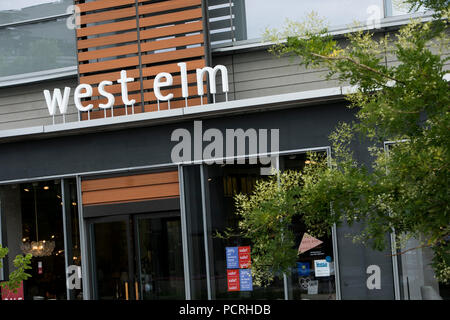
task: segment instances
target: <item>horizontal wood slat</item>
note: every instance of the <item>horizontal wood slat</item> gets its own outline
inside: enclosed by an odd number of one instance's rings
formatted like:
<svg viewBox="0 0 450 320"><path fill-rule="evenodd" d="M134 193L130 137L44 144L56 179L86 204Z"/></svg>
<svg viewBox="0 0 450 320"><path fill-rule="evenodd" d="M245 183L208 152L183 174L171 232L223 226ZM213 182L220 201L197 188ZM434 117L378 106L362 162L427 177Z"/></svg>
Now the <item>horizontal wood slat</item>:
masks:
<svg viewBox="0 0 450 320"><path fill-rule="evenodd" d="M183 61L183 59L195 57L199 57L203 56L204 52L204 47L195 47L197 48L192 48L158 53L146 55L143 55L141 59L143 64L151 64L155 63L171 61L176 60Z"/></svg>
<svg viewBox="0 0 450 320"><path fill-rule="evenodd" d="M115 82L120 78L120 70L115 72L105 73L97 75L81 76L80 79L80 83L92 84L97 84L103 80L107 80ZM161 72L165 72L174 73L179 72L179 66L175 63L169 63L171 64L160 65L152 67L147 67L142 69L142 73L144 77L152 77L156 75ZM196 70L197 68L201 68L205 66L205 59L198 59L187 62L187 71ZM127 71L127 77L138 78L140 74L138 69L137 69Z"/></svg>
<svg viewBox="0 0 450 320"><path fill-rule="evenodd" d="M139 27L147 27L156 26L160 25L189 20L198 19L202 18L202 8L197 9L185 10L181 12L171 13L143 18L139 18Z"/></svg>
<svg viewBox="0 0 450 320"><path fill-rule="evenodd" d="M79 50L94 47L99 47L108 45L124 43L129 42L133 42L137 41L137 32L135 31L114 35L109 36L105 36L97 38L84 39L78 40L77 45Z"/></svg>
<svg viewBox="0 0 450 320"><path fill-rule="evenodd" d="M175 197L179 196L178 171L171 171L165 172L135 175L120 177L105 178L92 180L83 180L81 185L83 205L91 205L107 203L129 202L134 201L158 199L162 198Z"/></svg>
<svg viewBox="0 0 450 320"><path fill-rule="evenodd" d="M83 180L81 188L82 192L89 191L108 190L106 189L124 188L138 186L148 185L152 185L164 183L171 183L178 182L178 171L169 171L167 172L163 172L135 175L116 177L88 180Z"/></svg>
<svg viewBox="0 0 450 320"><path fill-rule="evenodd" d="M104 58L129 54L138 53L138 44L136 43L128 45L121 46L117 46L112 48L81 52L78 53L78 60L81 61L91 60L95 59Z"/></svg>
<svg viewBox="0 0 450 320"><path fill-rule="evenodd" d="M178 183L169 184L154 186L149 186L129 188L124 190L120 189L106 190L108 191L89 192L83 193L83 204L90 205L108 203L118 203L147 200L153 200L157 199L175 197L179 196L179 188Z"/></svg>

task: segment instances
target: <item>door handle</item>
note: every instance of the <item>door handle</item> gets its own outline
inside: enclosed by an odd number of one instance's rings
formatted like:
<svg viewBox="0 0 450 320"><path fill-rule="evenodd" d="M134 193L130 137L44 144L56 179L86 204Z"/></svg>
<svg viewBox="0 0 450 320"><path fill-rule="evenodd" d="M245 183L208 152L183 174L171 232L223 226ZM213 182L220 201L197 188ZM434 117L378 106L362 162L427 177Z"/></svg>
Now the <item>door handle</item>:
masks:
<svg viewBox="0 0 450 320"><path fill-rule="evenodd" d="M138 281L135 281L135 294L136 300L139 300L139 292Z"/></svg>

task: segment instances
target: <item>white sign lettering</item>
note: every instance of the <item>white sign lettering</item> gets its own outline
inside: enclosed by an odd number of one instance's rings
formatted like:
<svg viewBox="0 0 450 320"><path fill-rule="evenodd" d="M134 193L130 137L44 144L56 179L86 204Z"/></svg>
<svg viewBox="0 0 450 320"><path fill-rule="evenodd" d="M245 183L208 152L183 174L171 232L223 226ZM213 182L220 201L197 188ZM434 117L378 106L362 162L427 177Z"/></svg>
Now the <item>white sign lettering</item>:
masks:
<svg viewBox="0 0 450 320"><path fill-rule="evenodd" d="M197 87L197 92L199 96L205 95L204 88L204 77L206 73L209 78L209 92L212 94L217 94L216 81L217 72L221 72L222 91L227 94L229 92L228 77L228 72L226 67L222 65L218 65L213 68L209 67L205 67L201 69L196 69ZM44 95L50 116L55 116L58 108L60 113L64 115L68 112L68 104L71 88L65 87L63 96L59 88L55 88L52 96L49 90L44 90ZM154 80L153 88L156 98L161 101L168 101L174 98L173 93L163 95L160 88L173 86L173 78L172 74L165 72L158 73ZM89 111L93 109L93 104L83 105L81 99L93 97L93 89L91 85L82 83L75 88L74 95L74 102L77 109L83 112ZM125 106L130 106L135 104L137 100L129 99L127 83L133 82L136 79L127 77L126 69L120 72L120 77L116 82L121 85L121 95L122 101ZM99 104L100 109L108 109L113 107L115 103L115 96L111 93L107 91L107 87L113 85L113 81L104 80L99 83L98 90L99 95L106 98L108 102ZM188 86L187 68L186 63L177 63L180 69L182 97L187 99L189 95Z"/></svg>

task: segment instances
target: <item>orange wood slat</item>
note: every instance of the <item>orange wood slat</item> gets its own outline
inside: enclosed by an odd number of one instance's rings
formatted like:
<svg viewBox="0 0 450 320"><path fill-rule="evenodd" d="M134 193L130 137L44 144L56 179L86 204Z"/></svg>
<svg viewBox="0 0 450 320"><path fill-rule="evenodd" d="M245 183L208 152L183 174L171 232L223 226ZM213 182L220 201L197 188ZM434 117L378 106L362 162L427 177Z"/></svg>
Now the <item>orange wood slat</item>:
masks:
<svg viewBox="0 0 450 320"><path fill-rule="evenodd" d="M153 89L154 84L154 80L152 79L150 80L144 80L143 83L143 88L146 89ZM188 84L196 84L196 75L195 73L191 74L193 73L187 75ZM173 76L173 86L180 86L181 84L181 76L179 75L175 75L177 76ZM111 92L113 91L109 90L107 91L111 91Z"/></svg>
<svg viewBox="0 0 450 320"><path fill-rule="evenodd" d="M131 45L118 46L111 48L87 51L78 53L78 61L83 61L96 59L124 55L138 53L138 44L129 44Z"/></svg>
<svg viewBox="0 0 450 320"><path fill-rule="evenodd" d="M180 24L173 26L164 26L164 27L148 29L144 30L140 30L140 40L159 38L169 36L174 36L179 34L183 34L197 32L201 32L203 29L202 21L195 21L195 22Z"/></svg>
<svg viewBox="0 0 450 320"><path fill-rule="evenodd" d="M133 201L148 200L162 198L175 197L179 196L178 171L165 172L145 174L120 177L106 178L91 180L86 180L82 181L82 195L83 205L90 205L106 203L128 202Z"/></svg>
<svg viewBox="0 0 450 320"><path fill-rule="evenodd" d="M106 112L103 110L95 109L97 110L90 111L89 116L87 112L83 112L81 115L81 120L86 120L91 119L89 120L104 118L106 113L106 118L108 118L112 117L112 110L107 108ZM141 113L142 108L139 106L135 106L134 110L134 112L132 106L130 106L125 109L122 104L122 107L119 108L115 107L113 111L114 111L114 117L119 116L136 114Z"/></svg>
<svg viewBox="0 0 450 320"><path fill-rule="evenodd" d="M175 22L185 21L197 19L202 19L202 8L186 10L180 12L170 13L154 16L139 19L139 27L148 27L174 23Z"/></svg>
<svg viewBox="0 0 450 320"><path fill-rule="evenodd" d="M135 4L135 0L113 0L115 1L107 0L96 0L98 1L94 1L83 3L81 3L77 4L78 8L79 8L81 13L98 10L112 8L120 6Z"/></svg>
<svg viewBox="0 0 450 320"><path fill-rule="evenodd" d="M104 80L115 81L120 78L120 71L115 71L113 72L104 73L98 74L85 76L81 76L79 79L80 84L81 83L92 84L97 84ZM127 76L130 77L137 79L137 77L138 79L140 74L139 69L134 69L130 70L127 70Z"/></svg>
<svg viewBox="0 0 450 320"><path fill-rule="evenodd" d="M137 28L137 24L136 19L131 19L129 20L123 21L105 24L94 26L87 27L76 29L76 37L83 37L100 34L126 30L135 29Z"/></svg>
<svg viewBox="0 0 450 320"><path fill-rule="evenodd" d="M108 93L117 94L121 93L121 85L119 84L112 84L114 85L106 86L104 88ZM136 82L131 82L127 83L128 92L139 91L141 87L141 85L140 81L134 81ZM93 87L93 96L99 96L98 87Z"/></svg>
<svg viewBox="0 0 450 320"><path fill-rule="evenodd" d="M180 37L169 39L149 42L145 42L141 44L141 52L150 51L164 49L173 48L177 47L203 43L203 34L193 35Z"/></svg>
<svg viewBox="0 0 450 320"><path fill-rule="evenodd" d="M174 197L179 196L179 183L170 183L168 184L144 186L116 189L105 190L90 192L84 192L82 196L83 205L101 204L106 202L127 202L143 200L149 200L163 198Z"/></svg>
<svg viewBox="0 0 450 320"><path fill-rule="evenodd" d="M81 25L94 23L99 22L108 21L116 19L131 17L134 17L136 14L136 9L134 6L128 8L112 10L109 10L105 12L93 13L85 15L81 15L80 18L80 23Z"/></svg>
<svg viewBox="0 0 450 320"><path fill-rule="evenodd" d="M104 80L107 80L115 82L120 78L120 71L116 71L114 72L104 73L95 75L83 76L80 77L80 83L93 84L97 84ZM179 72L179 67L177 62L173 63L151 67L144 68L142 69L143 77L148 77L155 76L161 72L165 72L174 73ZM195 70L197 68L201 68L205 66L205 59L200 59L198 60L187 61L187 71ZM130 70L127 70L127 76L137 79L140 73L138 69L134 69Z"/></svg>
<svg viewBox="0 0 450 320"><path fill-rule="evenodd" d="M185 107L185 100L183 99L184 100L171 101L170 105L170 109L174 109L181 108ZM149 104L144 105L144 112L151 112L158 111L158 107L157 103L153 103ZM201 100L198 96L198 98L189 98L188 101L188 107L193 107L202 105L201 104ZM168 108L168 103L166 102L160 102L159 106L159 110L167 110ZM207 98L203 96L203 104L207 104Z"/></svg>
<svg viewBox="0 0 450 320"><path fill-rule="evenodd" d="M115 1L107 0L98 0L93 2L81 3L77 4L77 5L82 13L99 10L112 8L127 5L134 5L136 0L113 0ZM181 5L184 7L195 5L191 3L201 4L200 0L170 0L172 1L167 1L160 3L156 3L148 5L153 6L155 10L159 10L161 11L165 9L165 7L169 7L173 8L174 6ZM146 7L145 2L152 2L149 0L138 0L139 3L145 3L142 7Z"/></svg>
<svg viewBox="0 0 450 320"><path fill-rule="evenodd" d="M182 98L182 89L180 88L171 88L169 89L161 90L161 95L166 95L172 93L174 96L174 98ZM149 91L144 93L144 101L155 101L157 100L155 95L153 91ZM189 96L192 97L197 95L197 86L189 86L188 88ZM171 103L172 105L172 100Z"/></svg>
<svg viewBox="0 0 450 320"><path fill-rule="evenodd" d="M139 66L139 56L134 56L136 57L131 57L99 62L86 64L79 64L79 72L83 74L84 73L109 70L116 69L123 69L126 67L135 66Z"/></svg>
<svg viewBox="0 0 450 320"><path fill-rule="evenodd" d="M176 63L172 63L155 66L142 68L142 71L143 77L147 77L156 76L158 73L163 72L174 73L179 72L179 66L176 64L179 62L174 62ZM197 68L201 68L205 66L205 61L202 57L202 59L199 59L186 62L188 71L193 70Z"/></svg>
<svg viewBox="0 0 450 320"><path fill-rule="evenodd" d="M79 50L93 47L97 47L109 45L129 42L133 42L137 41L137 34L136 30L131 32L123 33L115 35L99 37L97 38L83 39L77 41L77 45Z"/></svg>
<svg viewBox="0 0 450 320"><path fill-rule="evenodd" d="M141 15L160 12L171 10L185 8L193 6L200 6L201 4L201 0L171 0L173 1L168 1L155 3L144 5L138 7L140 16Z"/></svg>
<svg viewBox="0 0 450 320"><path fill-rule="evenodd" d="M143 55L141 59L143 64L150 64L169 61L187 59L185 58L199 57L204 55L204 47L197 47L193 48L157 53L147 55Z"/></svg>
<svg viewBox="0 0 450 320"><path fill-rule="evenodd" d="M163 172L143 174L126 176L105 178L89 180L83 180L81 188L82 192L89 191L105 190L110 189L119 188L123 188L147 185L153 185L167 183L173 183L178 182L178 171L169 171L167 172Z"/></svg>

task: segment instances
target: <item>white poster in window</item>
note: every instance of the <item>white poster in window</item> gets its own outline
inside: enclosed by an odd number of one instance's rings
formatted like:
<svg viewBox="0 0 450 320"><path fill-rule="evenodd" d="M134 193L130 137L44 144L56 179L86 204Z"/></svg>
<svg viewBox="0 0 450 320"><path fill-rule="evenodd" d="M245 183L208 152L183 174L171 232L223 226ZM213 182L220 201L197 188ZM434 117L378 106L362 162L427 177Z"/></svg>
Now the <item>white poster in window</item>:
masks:
<svg viewBox="0 0 450 320"><path fill-rule="evenodd" d="M307 290L307 294L312 295L318 294L318 280L313 280L309 282L308 288Z"/></svg>
<svg viewBox="0 0 450 320"><path fill-rule="evenodd" d="M330 276L331 272L330 271L330 264L324 259L322 260L314 260L314 263L315 277L326 277Z"/></svg>

